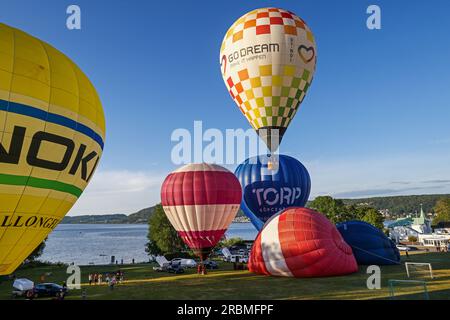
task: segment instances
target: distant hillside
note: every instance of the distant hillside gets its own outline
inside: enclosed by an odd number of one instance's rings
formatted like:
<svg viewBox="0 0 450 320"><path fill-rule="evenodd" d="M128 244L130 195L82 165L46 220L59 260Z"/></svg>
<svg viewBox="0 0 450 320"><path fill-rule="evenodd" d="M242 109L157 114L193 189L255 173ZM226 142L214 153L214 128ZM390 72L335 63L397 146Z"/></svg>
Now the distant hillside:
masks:
<svg viewBox="0 0 450 320"><path fill-rule="evenodd" d="M128 216L128 222L126 223L138 224L143 223L147 223L149 218L153 213L155 208L155 206L147 208L146 208L139 211Z"/></svg>
<svg viewBox="0 0 450 320"><path fill-rule="evenodd" d="M64 217L61 223L64 224L147 224L148 220L153 213L156 206L152 206L154 207L145 208L135 213L129 215L121 214L95 215L69 216ZM244 213L240 210L237 215L237 217L245 217Z"/></svg>
<svg viewBox="0 0 450 320"><path fill-rule="evenodd" d="M64 224L146 224L149 218L153 212L155 207L155 206L143 209L135 213L129 215L121 214L97 215L92 215L72 216L74 217L68 216L64 217L61 223Z"/></svg>
<svg viewBox="0 0 450 320"><path fill-rule="evenodd" d="M390 214L397 215L401 215L418 212L420 209L420 204L422 204L424 212L428 213L433 212L433 208L438 200L442 198L449 198L450 194L435 194L433 195L420 195L400 196L382 197L378 197L358 199L342 199L347 204L367 204L374 207L379 210L388 209Z"/></svg>
<svg viewBox="0 0 450 320"><path fill-rule="evenodd" d="M361 204L366 204L374 207L379 210L383 210L388 209L391 215L402 215L410 213L414 213L420 209L420 204L423 204L424 212L433 212L433 207L438 199L443 198L450 197L450 194L443 194L441 195L417 195L403 196L381 197L354 199L342 199L347 204L352 204L356 205ZM146 224L149 218L154 211L155 206L143 209L135 213L129 215L121 214L99 215L88 215L71 217L67 216L63 219L61 223L66 224L140 224ZM237 217L245 217L244 213L240 210L237 215Z"/></svg>
<svg viewBox="0 0 450 320"><path fill-rule="evenodd" d="M64 217L61 223L64 224L106 224L104 223L111 224L121 224L128 223L128 216L124 214L110 214L108 215L93 215L73 216L75 217L68 216Z"/></svg>

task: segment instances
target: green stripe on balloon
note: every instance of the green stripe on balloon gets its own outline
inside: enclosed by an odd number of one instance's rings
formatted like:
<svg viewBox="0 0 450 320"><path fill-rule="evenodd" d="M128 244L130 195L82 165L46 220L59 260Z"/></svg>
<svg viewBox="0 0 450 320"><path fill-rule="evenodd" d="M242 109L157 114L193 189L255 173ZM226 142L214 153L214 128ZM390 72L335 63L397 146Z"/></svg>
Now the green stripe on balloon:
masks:
<svg viewBox="0 0 450 320"><path fill-rule="evenodd" d="M0 184L6 185L27 186L36 188L47 189L58 191L71 194L78 198L82 194L82 190L76 186L57 181L39 178L33 177L3 174L0 174Z"/></svg>

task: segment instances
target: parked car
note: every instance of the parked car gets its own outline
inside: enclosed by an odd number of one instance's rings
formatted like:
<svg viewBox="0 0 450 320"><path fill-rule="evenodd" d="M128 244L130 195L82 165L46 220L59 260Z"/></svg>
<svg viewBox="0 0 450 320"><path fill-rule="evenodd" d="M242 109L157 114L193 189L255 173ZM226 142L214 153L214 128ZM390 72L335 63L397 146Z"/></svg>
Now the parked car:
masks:
<svg viewBox="0 0 450 320"><path fill-rule="evenodd" d="M172 264L168 266L167 266L164 271L168 271L166 272L177 274L184 273L184 268L182 267L178 264L172 265Z"/></svg>
<svg viewBox="0 0 450 320"><path fill-rule="evenodd" d="M197 262L196 264L195 260L191 259L175 258L176 259L172 259L170 262L171 265L179 265L184 268L193 268L197 267Z"/></svg>
<svg viewBox="0 0 450 320"><path fill-rule="evenodd" d="M67 288L65 288L60 285L53 283L41 283L34 286L34 296L35 298L45 296L50 297L54 297L58 295L58 294L62 292L67 295Z"/></svg>
<svg viewBox="0 0 450 320"><path fill-rule="evenodd" d="M14 298L24 296L26 296L29 291L31 291L32 292L34 287L34 283L30 280L23 278L19 278L21 279L17 279L13 282L13 286L12 295Z"/></svg>
<svg viewBox="0 0 450 320"><path fill-rule="evenodd" d="M206 269L218 269L218 265L215 261L207 260L203 262L203 266L204 265Z"/></svg>
<svg viewBox="0 0 450 320"><path fill-rule="evenodd" d="M247 256L239 255L232 255L228 258L228 262L235 262L244 263L248 263L248 258Z"/></svg>

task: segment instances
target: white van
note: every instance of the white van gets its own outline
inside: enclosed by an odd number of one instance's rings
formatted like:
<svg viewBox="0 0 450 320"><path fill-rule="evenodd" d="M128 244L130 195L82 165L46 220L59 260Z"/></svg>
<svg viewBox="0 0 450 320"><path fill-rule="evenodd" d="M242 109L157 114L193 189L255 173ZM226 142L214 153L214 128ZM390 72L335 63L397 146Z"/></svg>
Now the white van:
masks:
<svg viewBox="0 0 450 320"><path fill-rule="evenodd" d="M170 261L170 263L172 266L180 264L178 265L183 268L193 268L197 267L197 264L195 260L191 259L175 258Z"/></svg>
<svg viewBox="0 0 450 320"><path fill-rule="evenodd" d="M231 255L228 260L228 262L236 262L236 261L240 263L248 263L248 257L241 255Z"/></svg>

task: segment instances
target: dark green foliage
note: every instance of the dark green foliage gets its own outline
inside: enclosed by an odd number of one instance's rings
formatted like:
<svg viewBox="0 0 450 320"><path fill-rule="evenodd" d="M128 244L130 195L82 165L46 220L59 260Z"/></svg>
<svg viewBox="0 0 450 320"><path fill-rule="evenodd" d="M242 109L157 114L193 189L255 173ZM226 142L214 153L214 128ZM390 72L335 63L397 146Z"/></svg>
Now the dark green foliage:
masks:
<svg viewBox="0 0 450 320"><path fill-rule="evenodd" d="M241 238L237 237L235 238L223 239L223 240L219 242L216 246L216 248L220 248L231 247L235 245L240 245L245 244L244 240Z"/></svg>
<svg viewBox="0 0 450 320"><path fill-rule="evenodd" d="M26 261L31 262L33 262L41 256L45 248L45 243L47 239L46 237L42 243L35 248L31 254L27 257Z"/></svg>
<svg viewBox="0 0 450 320"><path fill-rule="evenodd" d="M434 208L434 212L436 213L436 217L433 220L433 225L437 225L440 222L450 222L450 197L446 197L438 200Z"/></svg>
<svg viewBox="0 0 450 320"><path fill-rule="evenodd" d="M344 204L352 204L356 205L361 204L366 204L378 210L389 209L390 214L399 216L411 213L419 212L421 203L423 205L423 209L426 213L430 212L434 212L434 207L437 201L442 198L450 198L450 195L444 195L420 195L400 196L384 197L380 197L357 199L343 199Z"/></svg>
<svg viewBox="0 0 450 320"><path fill-rule="evenodd" d="M351 205L345 204L343 200L333 198L329 196L319 196L308 204L310 208L326 215L329 220L335 224L351 220L361 220L369 223L383 231L383 223L384 219L377 209L366 205Z"/></svg>
<svg viewBox="0 0 450 320"><path fill-rule="evenodd" d="M161 204L157 204L154 208L153 212L148 222L149 226L148 241L146 251L150 254L155 255L178 254L189 251L187 247L171 224L166 215Z"/></svg>

